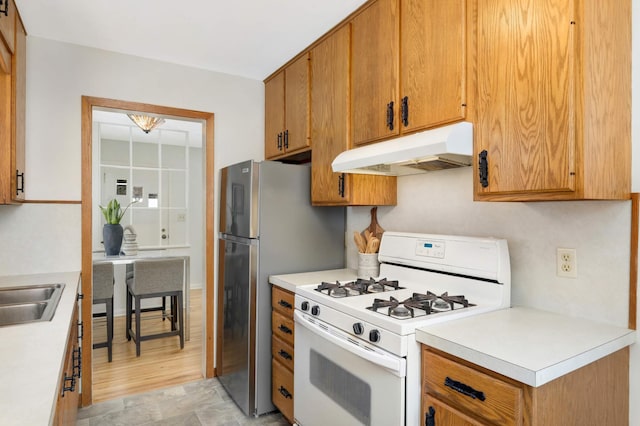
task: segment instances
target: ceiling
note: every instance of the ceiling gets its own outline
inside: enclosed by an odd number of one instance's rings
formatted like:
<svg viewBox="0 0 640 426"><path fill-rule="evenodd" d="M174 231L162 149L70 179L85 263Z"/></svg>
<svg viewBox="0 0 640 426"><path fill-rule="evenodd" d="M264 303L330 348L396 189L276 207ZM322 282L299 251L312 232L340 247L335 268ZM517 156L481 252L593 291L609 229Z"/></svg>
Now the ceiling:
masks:
<svg viewBox="0 0 640 426"><path fill-rule="evenodd" d="M76 0L15 0L28 35L81 45L260 80L265 78L359 7L365 0L123 0L98 1Z"/></svg>

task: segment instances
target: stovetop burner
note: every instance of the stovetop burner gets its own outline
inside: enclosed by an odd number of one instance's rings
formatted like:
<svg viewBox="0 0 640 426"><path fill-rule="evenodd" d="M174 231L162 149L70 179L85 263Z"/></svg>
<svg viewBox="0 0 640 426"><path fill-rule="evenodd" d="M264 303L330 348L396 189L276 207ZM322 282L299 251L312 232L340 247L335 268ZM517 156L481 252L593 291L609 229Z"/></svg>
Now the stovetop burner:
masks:
<svg viewBox="0 0 640 426"><path fill-rule="evenodd" d="M367 307L367 309L384 314L397 319L404 319L427 315L475 306L469 303L463 295L449 296L447 291L439 296L429 291L428 290L426 294L418 293L413 293L413 296L401 301L392 296L388 300L376 298L371 306ZM383 308L387 308L386 312Z"/></svg>
<svg viewBox="0 0 640 426"><path fill-rule="evenodd" d="M323 282L317 286L315 290L336 298L391 291L404 289L404 287L400 287L398 280L389 280L385 278L376 281L373 277L369 279L359 279L345 283L341 283L338 281L334 283Z"/></svg>

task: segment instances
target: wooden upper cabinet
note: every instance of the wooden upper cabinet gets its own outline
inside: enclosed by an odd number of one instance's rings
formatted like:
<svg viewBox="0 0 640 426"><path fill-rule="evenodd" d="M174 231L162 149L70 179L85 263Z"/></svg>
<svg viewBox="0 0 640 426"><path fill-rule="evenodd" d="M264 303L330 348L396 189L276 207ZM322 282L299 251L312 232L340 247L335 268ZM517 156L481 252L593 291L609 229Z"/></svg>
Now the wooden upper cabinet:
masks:
<svg viewBox="0 0 640 426"><path fill-rule="evenodd" d="M400 32L400 99L398 124L402 132L410 132L465 119L466 88L465 84L466 70L466 0L400 0L401 7Z"/></svg>
<svg viewBox="0 0 640 426"><path fill-rule="evenodd" d="M310 55L307 53L265 82L265 157L268 159L284 157L288 154L292 154L309 149L311 143L309 122L310 118L310 92L309 79Z"/></svg>
<svg viewBox="0 0 640 426"><path fill-rule="evenodd" d="M311 70L312 93L311 102L311 136L313 141L311 202L316 205L396 205L396 177L365 175L352 175L332 172L331 164L337 155L351 147L350 116L350 81L349 77L350 61L350 25L346 24L315 47L312 52L313 58Z"/></svg>
<svg viewBox="0 0 640 426"><path fill-rule="evenodd" d="M353 72L353 145L360 145L464 119L466 110L466 0L377 0L353 18Z"/></svg>
<svg viewBox="0 0 640 426"><path fill-rule="evenodd" d="M8 73L0 72L0 204L11 204L24 200L25 139L26 83L26 33L12 1L9 5L9 11L14 10L8 15L16 21L12 27L14 34L12 35L14 52L10 57ZM7 18L0 13L0 21ZM0 42L1 48L5 46Z"/></svg>
<svg viewBox="0 0 640 426"><path fill-rule="evenodd" d="M631 29L629 0L610 4L603 2L542 0L534 2L506 0L476 0L475 35L476 84L475 139L475 199L484 200L627 199L630 192L630 106L631 98L630 73Z"/></svg>
<svg viewBox="0 0 640 426"><path fill-rule="evenodd" d="M0 72L9 73L11 66L11 56L15 50L15 30L17 11L13 0L6 0L3 4L3 9L8 1L6 17L4 13L0 13Z"/></svg>
<svg viewBox="0 0 640 426"><path fill-rule="evenodd" d="M18 16L16 23L15 52L12 61L12 153L11 157L12 163L11 170L16 172L12 174L11 189L14 201L23 201L25 197L24 184L25 186L25 148L26 142L25 138L26 102L26 33L22 22Z"/></svg>
<svg viewBox="0 0 640 426"><path fill-rule="evenodd" d="M353 145L360 145L398 135L399 129L397 119L399 84L399 15L398 0L377 0L352 19L352 25L352 101Z"/></svg>
<svg viewBox="0 0 640 426"><path fill-rule="evenodd" d="M272 158L278 156L282 153L283 143L283 133L285 126L285 73L282 71L265 83L265 158Z"/></svg>

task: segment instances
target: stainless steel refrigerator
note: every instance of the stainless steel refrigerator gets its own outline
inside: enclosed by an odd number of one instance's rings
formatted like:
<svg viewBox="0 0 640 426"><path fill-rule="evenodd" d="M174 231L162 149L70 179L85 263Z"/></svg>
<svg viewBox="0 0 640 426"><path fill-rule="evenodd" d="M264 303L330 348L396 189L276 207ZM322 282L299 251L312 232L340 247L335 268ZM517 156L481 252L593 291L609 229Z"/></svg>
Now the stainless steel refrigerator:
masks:
<svg viewBox="0 0 640 426"><path fill-rule="evenodd" d="M345 211L343 207L312 207L310 199L310 167L306 165L292 165L269 161L258 162L247 161L221 169L221 186L218 279L218 347L216 365L219 379L238 406L248 415L258 415L275 410L271 397L271 287L268 281L269 275L341 268L345 265Z"/></svg>

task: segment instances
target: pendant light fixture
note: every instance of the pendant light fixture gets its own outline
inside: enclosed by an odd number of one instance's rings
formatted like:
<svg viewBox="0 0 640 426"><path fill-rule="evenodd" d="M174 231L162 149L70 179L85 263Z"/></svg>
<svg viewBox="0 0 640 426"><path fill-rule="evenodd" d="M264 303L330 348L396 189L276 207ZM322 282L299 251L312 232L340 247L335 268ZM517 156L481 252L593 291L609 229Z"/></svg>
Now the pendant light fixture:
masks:
<svg viewBox="0 0 640 426"><path fill-rule="evenodd" d="M165 122L163 118L158 117L139 114L127 114L128 117L143 131L148 134L152 130Z"/></svg>

